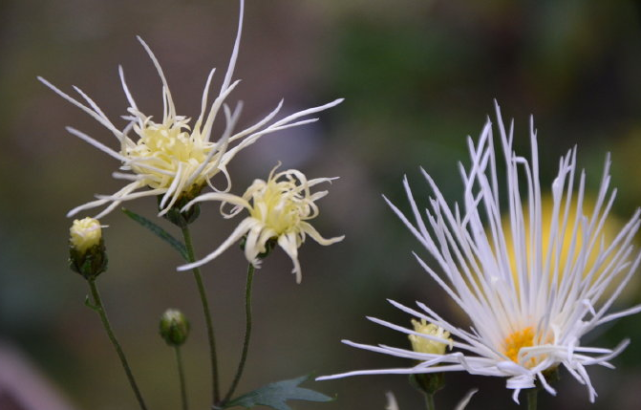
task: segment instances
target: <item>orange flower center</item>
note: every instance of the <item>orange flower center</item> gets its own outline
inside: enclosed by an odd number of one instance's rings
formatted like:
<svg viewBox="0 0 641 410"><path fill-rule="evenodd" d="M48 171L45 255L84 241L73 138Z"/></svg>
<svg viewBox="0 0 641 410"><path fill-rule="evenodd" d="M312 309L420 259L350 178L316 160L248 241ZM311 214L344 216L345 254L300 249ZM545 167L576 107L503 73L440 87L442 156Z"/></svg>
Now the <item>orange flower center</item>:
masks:
<svg viewBox="0 0 641 410"><path fill-rule="evenodd" d="M516 363L519 363L518 356L521 349L525 347L530 347L534 345L534 332L532 326L529 326L524 329L510 334L504 341L506 356ZM534 364L534 359L532 359L526 364L529 365Z"/></svg>

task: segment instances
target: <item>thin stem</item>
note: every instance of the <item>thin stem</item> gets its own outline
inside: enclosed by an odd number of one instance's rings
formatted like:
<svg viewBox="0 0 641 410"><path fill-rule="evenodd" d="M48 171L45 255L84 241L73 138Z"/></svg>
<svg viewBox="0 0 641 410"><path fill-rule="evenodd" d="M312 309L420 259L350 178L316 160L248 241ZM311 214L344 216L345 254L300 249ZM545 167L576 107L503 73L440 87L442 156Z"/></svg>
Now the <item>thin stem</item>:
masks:
<svg viewBox="0 0 641 410"><path fill-rule="evenodd" d="M133 374L128 363L123 350L118 342L112 329L103 305L95 280L91 279L87 281L89 284L94 302L90 307L98 313L109 338L115 349L120 359L122 365L126 373L130 385L135 394L141 409L146 410L147 409L142 396L134 378Z"/></svg>
<svg viewBox="0 0 641 410"><path fill-rule="evenodd" d="M434 394L425 393L425 397L426 409L429 410L435 410Z"/></svg>
<svg viewBox="0 0 641 410"><path fill-rule="evenodd" d="M527 394L528 410L536 410L537 408L537 397L539 389L538 387L534 387L536 388L531 388L527 390Z"/></svg>
<svg viewBox="0 0 641 410"><path fill-rule="evenodd" d="M188 410L188 402L187 395L185 378L182 359L179 345L174 347L176 360L177 363L180 382L181 394L182 410Z"/></svg>
<svg viewBox="0 0 641 410"><path fill-rule="evenodd" d="M241 378L247 357L251 334L252 326L252 312L251 308L252 286L255 267L250 263L248 267L247 276L245 298L246 324L245 335L241 357L237 371L232 384L222 403L224 403L231 399L234 392Z"/></svg>
<svg viewBox="0 0 641 410"><path fill-rule="evenodd" d="M218 375L218 367L216 351L216 346L213 323L211 317L208 299L205 290L199 268L197 267L192 270L196 282L202 305L206 323L210 354L213 391L213 404L217 405L219 401L220 397ZM190 263L196 260L194 253L193 245L190 232L188 227L184 227L182 230L186 248L187 249Z"/></svg>

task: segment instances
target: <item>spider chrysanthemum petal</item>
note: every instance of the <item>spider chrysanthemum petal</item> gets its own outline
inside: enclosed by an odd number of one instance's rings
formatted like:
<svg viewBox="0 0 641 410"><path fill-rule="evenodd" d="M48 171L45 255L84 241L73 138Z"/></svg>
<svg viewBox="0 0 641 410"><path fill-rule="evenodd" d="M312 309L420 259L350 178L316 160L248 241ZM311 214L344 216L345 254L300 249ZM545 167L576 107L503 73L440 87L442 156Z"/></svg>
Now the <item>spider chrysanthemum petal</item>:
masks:
<svg viewBox="0 0 641 410"><path fill-rule="evenodd" d="M558 173L551 186L551 214L543 217L542 204L545 199L539 180L539 169L536 131L530 126L531 159L520 156L513 151L513 127L506 129L497 103L496 112L500 145L506 170L506 186L500 185L496 162L502 160L495 149L492 123L488 120L476 144L469 140L471 164L467 169L460 167L464 185L463 208L449 206L434 180L423 170L424 176L433 194L428 208L421 212L406 179L404 185L411 207L411 214L407 215L389 201L390 206L429 253L437 266L432 266L417 256L419 263L470 319L471 328L464 329L453 325L421 302L414 309L392 301L393 305L416 318L432 323L452 335L454 350L441 355L383 346L374 346L345 342L353 346L373 351L416 360L422 363L405 369L366 370L321 377L327 379L364 374L402 374L462 371L478 375L504 377L516 401L520 390L534 387L536 381L551 394L555 394L545 375L550 371L562 366L582 384L587 386L591 402L595 399L596 393L585 367L596 364L611 367L609 361L625 348L627 341L612 349L580 345L582 337L598 326L615 319L640 312L641 305L614 313L608 313L639 265L641 256L632 241L640 226L640 210L636 211L627 224L613 234L605 226L617 191L610 189L610 160L608 155L596 200L588 205L585 196L585 174L576 172L576 147L560 159ZM412 335L413 330L376 319L371 319L392 329Z"/></svg>

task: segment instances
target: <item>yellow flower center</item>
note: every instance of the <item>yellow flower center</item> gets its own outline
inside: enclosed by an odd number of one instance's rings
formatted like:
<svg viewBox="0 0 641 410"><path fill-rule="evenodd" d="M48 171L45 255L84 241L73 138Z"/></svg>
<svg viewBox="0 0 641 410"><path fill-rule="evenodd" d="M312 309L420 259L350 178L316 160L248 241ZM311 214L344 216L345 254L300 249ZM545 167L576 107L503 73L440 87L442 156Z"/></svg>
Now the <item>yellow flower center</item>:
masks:
<svg viewBox="0 0 641 410"><path fill-rule="evenodd" d="M253 198L254 205L250 213L252 217L263 222L265 226L273 230L276 237L295 230L299 227L301 220L306 219L311 215L311 208L308 200L300 195L299 190L295 182L291 180L278 182L274 179L270 179L259 191L254 193Z"/></svg>
<svg viewBox="0 0 641 410"><path fill-rule="evenodd" d="M524 329L517 331L509 335L504 341L505 347L504 351L507 357L516 363L519 363L518 356L521 349L527 347L532 347L534 344L534 339L535 335L532 326L529 326ZM525 366L529 367L535 364L536 360L532 357Z"/></svg>
<svg viewBox="0 0 641 410"><path fill-rule="evenodd" d="M191 177L192 173L205 161L214 144L203 140L198 131L191 132L188 126L188 120L179 117L174 121L168 121L164 124L157 124L147 119L143 129L136 127L136 131L140 137L135 146L125 148L125 155L133 159L132 170L138 174L147 176L145 182L152 188L165 188L170 186L176 176L180 173L181 177ZM193 184L201 184L206 178L209 170L205 169L195 180Z"/></svg>

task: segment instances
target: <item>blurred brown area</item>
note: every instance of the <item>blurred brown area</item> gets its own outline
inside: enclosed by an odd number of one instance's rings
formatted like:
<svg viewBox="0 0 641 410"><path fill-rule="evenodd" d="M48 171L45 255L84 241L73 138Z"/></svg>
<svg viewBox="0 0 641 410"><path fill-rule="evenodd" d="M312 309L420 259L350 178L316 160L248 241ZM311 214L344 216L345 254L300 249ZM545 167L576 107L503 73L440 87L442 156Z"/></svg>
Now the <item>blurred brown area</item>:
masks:
<svg viewBox="0 0 641 410"><path fill-rule="evenodd" d="M326 236L346 234L344 243L324 248L310 241L300 251L304 282L296 286L288 257L276 251L257 273L254 293L255 331L241 392L311 372L327 374L356 369L410 366L404 361L342 346L341 339L408 347L407 338L366 321L368 315L407 325L410 319L385 302L388 297L410 305L419 299L448 316L447 298L414 261L409 251L422 251L384 204L381 193L407 210L400 180L406 173L424 204L427 197L417 168L424 166L452 201L460 199L457 161L467 162L466 137L478 135L497 98L505 118L515 118L517 149L527 155L529 115L534 114L539 137L543 185L549 185L556 172L558 157L576 145L591 188L598 185L606 151L612 152L613 184L620 189L614 212L625 220L641 202L639 155L641 151L641 23L638 2L622 0L608 2L491 0L487 1L247 0L245 26L235 78L243 80L229 100L246 102L239 126L248 125L268 112L284 97L287 113L345 96L344 104L320 115L320 123L266 138L237 157L231 168L235 193L240 194L254 178L264 178L277 161L305 172L310 177L340 176L322 202L316 226ZM35 81L38 74L65 90L78 85L114 120L125 113L126 99L120 88L116 67L122 63L132 92L142 110L161 116L160 81L135 36L140 35L152 48L163 66L179 112L194 117L199 114L201 93L209 70L217 66L214 88L219 87L234 41L238 4L231 0L93 0L2 0L0 8L0 141L0 337L19 346L78 409L134 409L136 402L96 315L82 304L88 289L82 279L66 269L68 210L98 194L115 192L121 184L111 178L119 163L64 131L68 124L108 144L116 142L96 122ZM192 278L173 269L181 261L167 246L116 211L104 220L111 267L99 280L104 302L151 409L178 408L180 399L172 353L157 335L157 320L166 307L180 308L190 317L194 331L184 350L192 408L207 408L210 392L206 337ZM231 250L204 269L218 337L223 387L230 383L240 352L244 323L243 302L245 262L242 253ZM588 368L599 396L592 408L636 409L641 367L641 317L626 318L592 336L598 345L611 347L628 336L633 344L614 362L618 369ZM294 409L383 409L387 390L395 392L401 409L421 408L422 402L403 376L378 376L307 384L338 399L330 404L292 403ZM439 408L451 408L471 387L480 387L468 409L515 408L503 380L451 374L445 391L436 397ZM213 204L194 227L198 254L205 255L224 240L238 221L221 221ZM556 397L541 394L541 409L581 409L589 406L586 389L564 373ZM153 199L127 205L147 217L155 216ZM22 405L14 395L3 390L3 399ZM623 305L639 303L638 289Z"/></svg>

